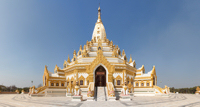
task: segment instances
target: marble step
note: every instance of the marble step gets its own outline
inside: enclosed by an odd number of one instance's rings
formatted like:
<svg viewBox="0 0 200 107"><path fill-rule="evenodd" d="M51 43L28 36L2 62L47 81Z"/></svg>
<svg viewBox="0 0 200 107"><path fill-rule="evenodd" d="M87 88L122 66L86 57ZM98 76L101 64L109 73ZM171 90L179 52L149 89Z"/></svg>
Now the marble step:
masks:
<svg viewBox="0 0 200 107"><path fill-rule="evenodd" d="M107 100L106 97L106 92L105 87L97 87L97 101L106 101Z"/></svg>

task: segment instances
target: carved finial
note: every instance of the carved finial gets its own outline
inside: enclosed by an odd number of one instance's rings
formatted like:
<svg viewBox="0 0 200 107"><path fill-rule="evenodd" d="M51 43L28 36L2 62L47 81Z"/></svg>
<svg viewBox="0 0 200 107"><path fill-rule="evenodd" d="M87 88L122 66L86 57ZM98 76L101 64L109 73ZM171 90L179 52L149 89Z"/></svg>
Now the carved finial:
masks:
<svg viewBox="0 0 200 107"><path fill-rule="evenodd" d="M76 51L75 49L73 54L76 55Z"/></svg>
<svg viewBox="0 0 200 107"><path fill-rule="evenodd" d="M64 60L63 68L66 68L67 64L67 62L68 61Z"/></svg>
<svg viewBox="0 0 200 107"><path fill-rule="evenodd" d="M80 49L78 50L82 50L82 45L80 45Z"/></svg>
<svg viewBox="0 0 200 107"><path fill-rule="evenodd" d="M86 50L86 45L84 45L84 50Z"/></svg>
<svg viewBox="0 0 200 107"><path fill-rule="evenodd" d="M113 45L113 41L111 40L110 44Z"/></svg>
<svg viewBox="0 0 200 107"><path fill-rule="evenodd" d="M64 64L68 63L66 62L68 61L64 60Z"/></svg>
<svg viewBox="0 0 200 107"><path fill-rule="evenodd" d="M122 56L126 55L125 54L125 52L123 48Z"/></svg>
<svg viewBox="0 0 200 107"><path fill-rule="evenodd" d="M103 42L106 42L106 37L104 35Z"/></svg>
<svg viewBox="0 0 200 107"><path fill-rule="evenodd" d="M130 56L129 63L133 62L132 61L132 58L130 54Z"/></svg>
<svg viewBox="0 0 200 107"><path fill-rule="evenodd" d="M54 69L54 71L56 74L59 69L57 65L57 63Z"/></svg>
<svg viewBox="0 0 200 107"><path fill-rule="evenodd" d="M71 62L68 54L68 58L67 62L70 63Z"/></svg>

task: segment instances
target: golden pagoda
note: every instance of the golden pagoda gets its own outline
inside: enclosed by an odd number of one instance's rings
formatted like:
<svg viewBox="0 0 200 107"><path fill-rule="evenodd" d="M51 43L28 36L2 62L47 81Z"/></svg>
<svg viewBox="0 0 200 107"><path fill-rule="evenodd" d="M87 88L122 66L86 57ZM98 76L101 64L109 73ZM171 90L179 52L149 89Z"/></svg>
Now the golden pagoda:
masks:
<svg viewBox="0 0 200 107"><path fill-rule="evenodd" d="M155 93L162 93L162 90L159 90L159 87L155 87L157 84L157 78L156 73L155 66L153 66L152 70L147 73L145 71L144 65L138 69L136 67L136 63L131 56L128 62L124 49L121 53L121 49L118 46L113 44L113 42L108 39L106 33L105 28L101 19L101 10L99 6L98 11L98 18L94 28L91 41L87 41L85 45L80 46L78 53L74 49L73 58L69 59L69 55L67 61L65 60L62 68L56 65L53 73L48 70L46 65L45 68L43 78L43 87L38 88L37 93L42 93L46 96L61 95L65 96L68 93L73 93L76 82L78 83L82 91L82 95L87 95L87 92L96 93L95 87L103 87L107 88L107 93L114 91L116 93L120 92L125 82L127 83L129 88L133 88L128 91L136 96L151 95L155 95ZM117 95L112 93L112 96Z"/></svg>

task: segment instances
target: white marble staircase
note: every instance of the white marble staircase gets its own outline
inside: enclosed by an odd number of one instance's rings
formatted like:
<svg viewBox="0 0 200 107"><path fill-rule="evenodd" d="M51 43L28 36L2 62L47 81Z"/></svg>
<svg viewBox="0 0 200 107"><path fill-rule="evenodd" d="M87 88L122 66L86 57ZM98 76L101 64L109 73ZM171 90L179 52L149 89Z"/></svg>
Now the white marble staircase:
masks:
<svg viewBox="0 0 200 107"><path fill-rule="evenodd" d="M98 87L96 88L97 94L96 101L107 101L106 92L106 88L104 87Z"/></svg>

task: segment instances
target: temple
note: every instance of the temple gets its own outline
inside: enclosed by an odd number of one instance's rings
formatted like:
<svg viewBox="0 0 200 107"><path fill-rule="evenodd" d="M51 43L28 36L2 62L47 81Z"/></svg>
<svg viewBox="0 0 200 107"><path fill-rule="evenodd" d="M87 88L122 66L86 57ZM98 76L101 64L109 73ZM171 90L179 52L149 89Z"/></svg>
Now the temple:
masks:
<svg viewBox="0 0 200 107"><path fill-rule="evenodd" d="M96 96L97 98L100 90L98 87L103 87L103 91L106 95L107 98L112 97L117 97L123 92L129 94L134 94L134 96L152 96L169 93L169 89L167 86L163 89L157 86L157 79L155 65L149 72L145 73L144 65L137 69L135 60L132 60L132 56L128 61L125 50L120 49L118 45L114 45L113 41L108 39L106 33L105 28L101 19L101 10L99 6L98 11L98 18L94 28L91 41L87 41L85 45L79 47L78 51L74 50L73 54L73 58L69 58L65 60L62 67L55 66L54 73L50 72L47 68L47 66L45 66L43 78L43 86L37 89L31 90L33 88L30 88L30 91L41 95L50 96L72 96L75 91L76 82L80 87L82 94L88 97L92 97ZM127 86L127 89L123 89L124 86Z"/></svg>

